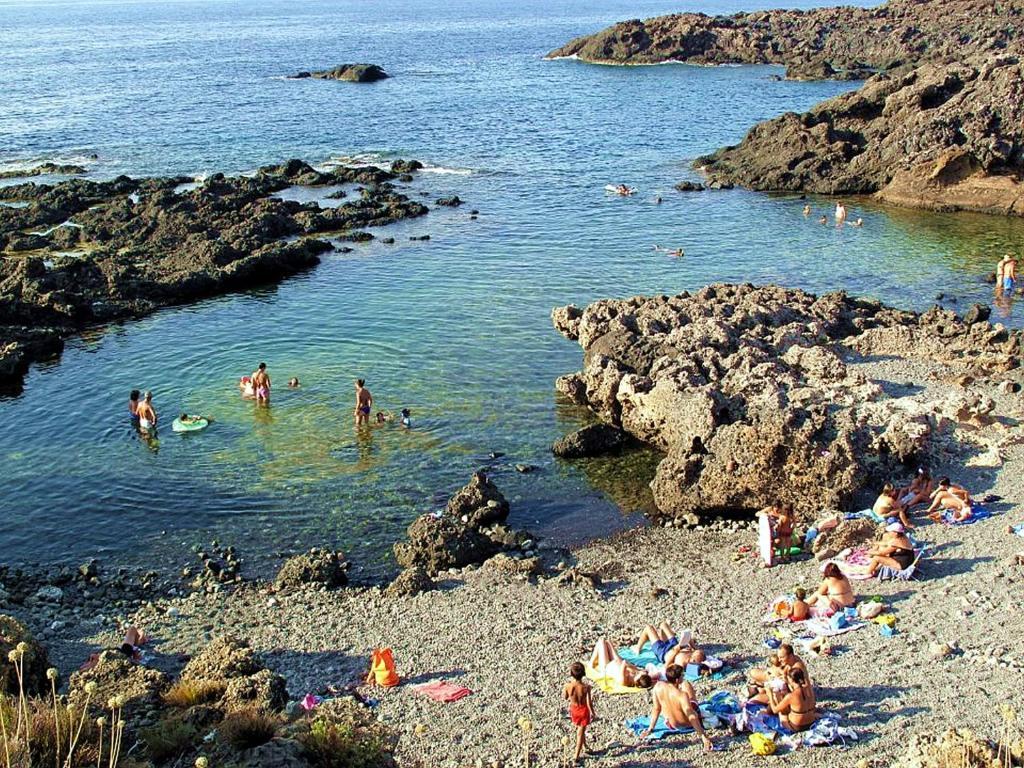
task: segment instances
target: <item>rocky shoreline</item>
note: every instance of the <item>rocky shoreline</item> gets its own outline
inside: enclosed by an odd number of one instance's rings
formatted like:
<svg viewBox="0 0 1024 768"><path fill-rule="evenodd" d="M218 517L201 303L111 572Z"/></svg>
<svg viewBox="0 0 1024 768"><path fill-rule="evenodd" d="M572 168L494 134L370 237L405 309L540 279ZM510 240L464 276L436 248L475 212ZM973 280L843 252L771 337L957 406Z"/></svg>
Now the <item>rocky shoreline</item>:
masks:
<svg viewBox="0 0 1024 768"><path fill-rule="evenodd" d="M390 169L361 166L318 170L298 159L260 169L252 176L225 177L221 173L199 182L187 177L133 179L123 176L109 181L69 180L53 185L26 183L0 187L0 387L16 389L30 362L59 355L65 338L88 326L146 315L161 307L185 303L286 278L319 263L319 255L335 249L335 242L372 240L365 229L427 214L428 208L401 193L394 182L412 180L411 174L422 166L416 161L395 160ZM337 187L340 196L343 185L358 185L358 196L334 208L282 199L274 195L292 186Z"/></svg>
<svg viewBox="0 0 1024 768"><path fill-rule="evenodd" d="M711 17L701 14L680 14L617 24L594 35L581 37L550 53L548 58L573 57L596 63L657 63L673 61L703 64L754 63L786 65L789 79L868 79L860 90L828 100L802 115L789 113L756 125L739 145L724 148L693 163L707 173L712 186L740 185L757 190L789 190L835 195L874 194L890 204L946 211L964 210L1004 215L1024 216L1024 116L1021 112L1021 56L1024 52L1024 7L1018 2L1000 4L979 0L955 0L939 3L892 0L874 8L824 8L811 11L774 11Z"/></svg>

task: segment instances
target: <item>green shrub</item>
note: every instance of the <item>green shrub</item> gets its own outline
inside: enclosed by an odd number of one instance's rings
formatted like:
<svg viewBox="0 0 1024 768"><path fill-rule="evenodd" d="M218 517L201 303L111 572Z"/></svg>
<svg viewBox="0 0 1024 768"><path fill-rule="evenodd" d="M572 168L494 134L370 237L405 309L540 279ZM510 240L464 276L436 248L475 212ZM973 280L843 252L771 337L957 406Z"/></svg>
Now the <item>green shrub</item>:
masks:
<svg viewBox="0 0 1024 768"><path fill-rule="evenodd" d="M179 716L171 716L161 720L156 724L141 731L139 735L148 755L153 762L160 763L176 760L194 748L200 740L201 736L195 726L182 720Z"/></svg>
<svg viewBox="0 0 1024 768"><path fill-rule="evenodd" d="M303 746L306 758L313 768L389 768L394 765L393 752L393 740L384 728L371 720L355 704L343 705L323 709L309 725L309 729L298 737Z"/></svg>
<svg viewBox="0 0 1024 768"><path fill-rule="evenodd" d="M251 749L266 743L274 737L280 725L280 718L260 708L250 708L241 710L228 714L221 723L217 730L219 738L224 742L239 751Z"/></svg>

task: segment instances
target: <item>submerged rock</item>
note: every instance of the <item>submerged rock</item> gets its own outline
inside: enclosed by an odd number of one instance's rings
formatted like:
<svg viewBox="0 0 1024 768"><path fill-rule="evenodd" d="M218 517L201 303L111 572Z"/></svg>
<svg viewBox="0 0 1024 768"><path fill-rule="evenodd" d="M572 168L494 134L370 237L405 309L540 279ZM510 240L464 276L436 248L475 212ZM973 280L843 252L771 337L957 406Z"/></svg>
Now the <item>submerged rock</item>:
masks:
<svg viewBox="0 0 1024 768"><path fill-rule="evenodd" d="M622 429L605 424L593 424L582 428L556 441L552 447L553 454L562 458L578 458L598 456L619 451L625 443L626 435Z"/></svg>

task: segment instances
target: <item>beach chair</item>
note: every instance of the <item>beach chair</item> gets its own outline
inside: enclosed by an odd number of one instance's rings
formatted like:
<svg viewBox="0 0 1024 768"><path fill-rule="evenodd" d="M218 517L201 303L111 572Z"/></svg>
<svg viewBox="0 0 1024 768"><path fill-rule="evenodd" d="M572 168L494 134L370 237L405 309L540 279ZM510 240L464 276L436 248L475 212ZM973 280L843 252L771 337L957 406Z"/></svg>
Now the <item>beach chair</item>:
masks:
<svg viewBox="0 0 1024 768"><path fill-rule="evenodd" d="M877 574L877 580L882 581L890 580L897 581L910 581L916 578L919 563L924 554L927 552L927 548L922 548L917 554L914 560L910 565L903 569L899 570L885 566L880 569Z"/></svg>

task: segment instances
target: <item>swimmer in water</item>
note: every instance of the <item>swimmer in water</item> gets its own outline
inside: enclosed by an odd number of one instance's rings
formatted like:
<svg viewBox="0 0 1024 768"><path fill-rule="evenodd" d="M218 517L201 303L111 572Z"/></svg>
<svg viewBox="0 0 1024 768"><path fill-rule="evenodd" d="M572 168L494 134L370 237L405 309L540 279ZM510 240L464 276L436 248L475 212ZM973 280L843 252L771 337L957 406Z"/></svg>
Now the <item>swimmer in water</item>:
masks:
<svg viewBox="0 0 1024 768"><path fill-rule="evenodd" d="M675 249L671 249L665 248L655 245L654 250L659 252L663 252L671 256L677 257L681 257L685 255L682 248Z"/></svg>
<svg viewBox="0 0 1024 768"><path fill-rule="evenodd" d="M807 203L803 208L803 214L806 218L807 217L811 214L811 206Z"/></svg>
<svg viewBox="0 0 1024 768"><path fill-rule="evenodd" d="M411 428L411 414L410 409L404 407L401 411L401 417L400 422L403 427L407 428Z"/></svg>
<svg viewBox="0 0 1024 768"><path fill-rule="evenodd" d="M293 377L288 381L287 385L289 388L296 389L300 387L300 382L297 377Z"/></svg>
<svg viewBox="0 0 1024 768"><path fill-rule="evenodd" d="M828 221L827 216L823 215L818 219L818 223L824 225L828 223Z"/></svg>
<svg viewBox="0 0 1024 768"><path fill-rule="evenodd" d="M863 219L858 217L855 221L850 224L850 226L857 227L862 227L863 225Z"/></svg>

